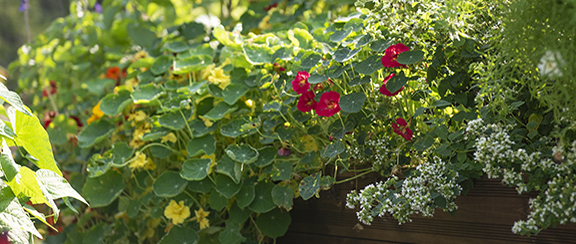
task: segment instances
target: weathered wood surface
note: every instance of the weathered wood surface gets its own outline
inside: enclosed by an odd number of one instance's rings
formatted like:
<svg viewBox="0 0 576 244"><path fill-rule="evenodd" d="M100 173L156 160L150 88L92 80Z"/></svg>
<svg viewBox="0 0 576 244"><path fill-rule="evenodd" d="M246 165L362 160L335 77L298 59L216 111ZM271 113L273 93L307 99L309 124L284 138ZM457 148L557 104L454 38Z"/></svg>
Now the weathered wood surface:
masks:
<svg viewBox="0 0 576 244"><path fill-rule="evenodd" d="M277 243L296 243L300 244L313 243L338 243L342 244L361 243L373 244L380 243L511 243L576 243L576 224L563 225L553 229L544 230L536 236L529 237L516 235L511 232L514 221L526 219L529 208L528 202L529 196L523 195L518 195L514 189L503 185L498 181L483 179L475 181L475 185L466 196L461 196L457 198L458 212L453 216L441 210L437 211L432 218L428 217L413 216L413 222L400 225L392 217L376 218L370 226L362 225L363 229L359 231L353 228L359 223L356 217L355 211L345 207L346 194L356 187L359 189L375 180L374 176L335 186L330 190L321 192L319 199L314 198L304 201L300 198L295 201L294 208L291 212L292 223L287 234L277 240Z"/></svg>

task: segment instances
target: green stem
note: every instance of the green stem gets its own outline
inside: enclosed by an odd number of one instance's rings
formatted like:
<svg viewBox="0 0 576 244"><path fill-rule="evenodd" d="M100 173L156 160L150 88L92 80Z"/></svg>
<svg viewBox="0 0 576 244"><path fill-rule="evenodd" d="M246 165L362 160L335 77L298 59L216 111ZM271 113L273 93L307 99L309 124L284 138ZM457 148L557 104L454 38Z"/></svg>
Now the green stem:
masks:
<svg viewBox="0 0 576 244"><path fill-rule="evenodd" d="M345 179L341 181L337 181L333 184L339 184L347 182L353 180L370 173L375 172L377 171L375 170L371 170L367 171L363 173L357 175L353 177Z"/></svg>

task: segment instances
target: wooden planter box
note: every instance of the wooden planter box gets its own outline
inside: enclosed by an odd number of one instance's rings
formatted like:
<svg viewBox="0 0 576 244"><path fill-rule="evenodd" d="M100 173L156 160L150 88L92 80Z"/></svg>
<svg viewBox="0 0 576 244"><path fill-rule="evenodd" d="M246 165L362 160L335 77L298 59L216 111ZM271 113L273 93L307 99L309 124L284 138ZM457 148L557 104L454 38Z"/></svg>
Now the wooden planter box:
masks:
<svg viewBox="0 0 576 244"><path fill-rule="evenodd" d="M570 243L576 243L576 224L560 225L555 228L542 231L537 235L529 237L512 234L511 229L516 220L526 219L529 208L527 195L518 195L515 189L502 185L498 180L489 180L485 178L475 181L475 186L469 192L467 196L461 196L457 198L458 209L456 215L452 216L448 213L438 209L433 217L412 216L413 222L401 225L389 215L383 218L376 217L370 226L362 225L363 229L354 228L358 223L355 210L345 208L346 194L358 186L358 189L377 180L376 175L338 185L327 191L321 191L319 200L314 197L305 202L301 198L295 200L294 207L291 212L292 222L286 235L278 239L278 243L296 243L300 244L311 243L422 243Z"/></svg>

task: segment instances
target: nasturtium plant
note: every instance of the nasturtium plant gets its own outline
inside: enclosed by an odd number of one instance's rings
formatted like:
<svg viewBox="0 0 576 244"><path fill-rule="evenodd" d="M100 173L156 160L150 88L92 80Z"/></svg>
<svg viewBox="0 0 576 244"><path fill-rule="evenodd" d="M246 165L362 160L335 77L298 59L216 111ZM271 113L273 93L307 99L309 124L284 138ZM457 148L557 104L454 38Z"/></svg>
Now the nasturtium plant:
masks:
<svg viewBox="0 0 576 244"><path fill-rule="evenodd" d="M268 242L287 233L294 198L321 197L321 191L369 174L377 174L383 180L349 193L348 207L357 209L360 222L368 224L388 212L401 223L409 221L412 214L433 215L436 208L455 213L455 199L469 190L472 180L486 174L518 188L519 193L539 191L527 220L515 223L513 232L527 235L560 223L573 222L572 199L551 200L545 196L574 194L565 184L573 183L574 134L569 96L550 99L555 94L546 83L572 88L569 64L573 54L555 45L534 45L549 48L527 54L512 43L534 39L532 29L519 28L512 30L501 24L541 23L549 17L566 38L574 38L571 27L550 14L556 9L569 16L563 2L545 3L530 2L518 7L510 1L466 1L450 4L435 0L345 1L232 1L224 6L210 1L129 1L112 0L101 3L102 12L92 11L96 1L71 3L71 16L55 21L45 33L19 51L20 57L10 67L19 75L19 91L30 99L23 102L15 94L1 85L2 98L9 105L2 114L10 119L0 122L0 135L9 147L18 148L20 159L38 168L20 171L31 179L44 169L70 178L71 186L81 191L93 208L89 210L64 198L70 211L60 211L82 222L68 225L58 237L72 242L82 239L112 242L118 239L132 243L213 242L217 243ZM55 199L66 195L53 193L45 197L35 188L8 199L12 207L18 195L50 206L56 215ZM3 158L3 191L13 186L19 167ZM543 218L557 212L568 213L554 219ZM354 172L352 177L342 178L338 172ZM24 104L28 104L43 117L34 115ZM101 237L107 230L114 230L114 236ZM48 141L60 146L52 151ZM566 117L558 112L566 106ZM80 198L71 192L65 197ZM536 10L527 6L546 6ZM54 166L57 158L62 167Z"/></svg>

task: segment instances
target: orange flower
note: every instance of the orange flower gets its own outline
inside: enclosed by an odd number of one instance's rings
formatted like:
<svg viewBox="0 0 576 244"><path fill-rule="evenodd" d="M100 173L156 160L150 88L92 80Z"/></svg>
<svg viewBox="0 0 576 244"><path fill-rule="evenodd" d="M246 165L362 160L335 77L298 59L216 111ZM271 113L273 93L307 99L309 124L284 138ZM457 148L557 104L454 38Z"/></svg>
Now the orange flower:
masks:
<svg viewBox="0 0 576 244"><path fill-rule="evenodd" d="M94 121L98 120L102 117L103 117L104 114L105 113L100 110L100 104L101 102L99 101L96 106L92 109L92 113L93 113L91 117L87 120L87 123L88 125Z"/></svg>
<svg viewBox="0 0 576 244"><path fill-rule="evenodd" d="M113 80L117 80L119 76L121 71L119 67L115 66L113 66L108 69L106 73L106 78L113 79Z"/></svg>

